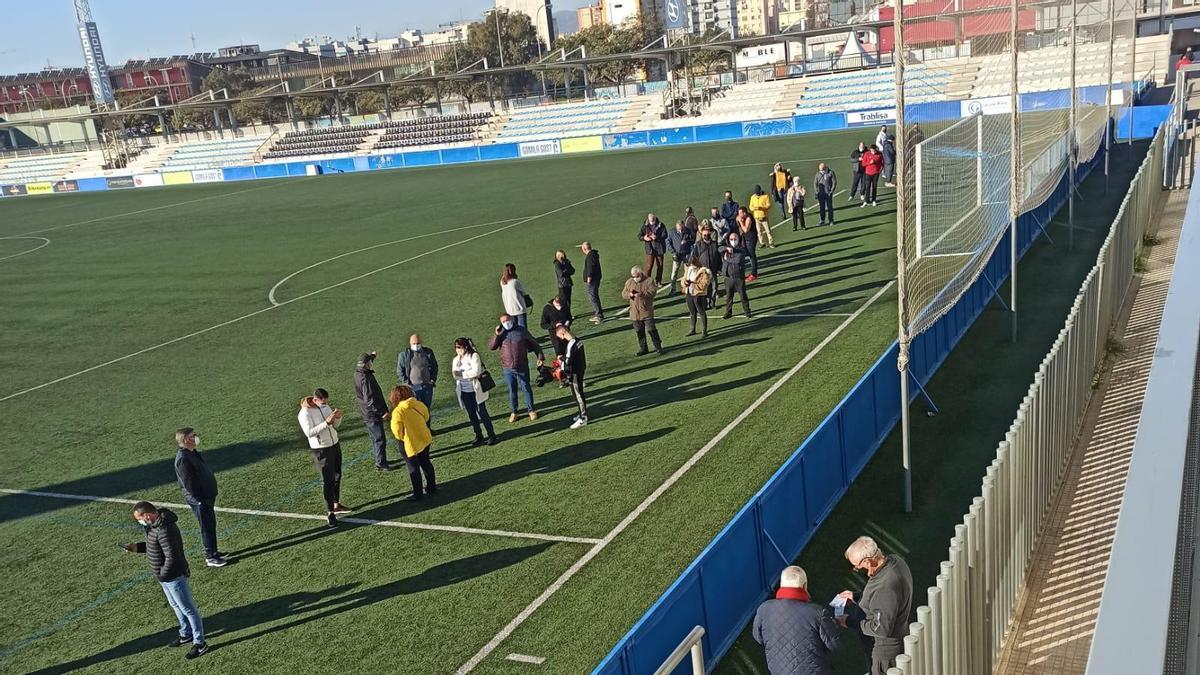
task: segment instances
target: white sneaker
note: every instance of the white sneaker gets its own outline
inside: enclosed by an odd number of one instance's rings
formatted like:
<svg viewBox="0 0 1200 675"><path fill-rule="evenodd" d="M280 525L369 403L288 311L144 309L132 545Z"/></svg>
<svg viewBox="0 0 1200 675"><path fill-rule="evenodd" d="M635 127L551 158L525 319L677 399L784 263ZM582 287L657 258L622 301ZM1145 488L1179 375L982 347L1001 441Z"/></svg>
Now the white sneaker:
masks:
<svg viewBox="0 0 1200 675"><path fill-rule="evenodd" d="M877 206L877 202L874 201L870 203L872 207L876 207Z"/></svg>
<svg viewBox="0 0 1200 675"><path fill-rule="evenodd" d="M865 201L861 203L860 208L864 208L869 204Z"/></svg>
<svg viewBox="0 0 1200 675"><path fill-rule="evenodd" d="M588 421L584 418L581 417L576 419L570 427L572 429L578 429L586 425Z"/></svg>

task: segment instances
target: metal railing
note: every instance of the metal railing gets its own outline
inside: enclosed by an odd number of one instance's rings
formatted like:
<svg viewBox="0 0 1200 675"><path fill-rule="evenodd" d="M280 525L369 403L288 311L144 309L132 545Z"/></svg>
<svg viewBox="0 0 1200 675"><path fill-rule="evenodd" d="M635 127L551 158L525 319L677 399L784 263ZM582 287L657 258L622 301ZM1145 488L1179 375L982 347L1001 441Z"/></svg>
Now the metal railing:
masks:
<svg viewBox="0 0 1200 675"><path fill-rule="evenodd" d="M928 605L917 608L917 618L904 642L904 651L888 675L950 675L991 673L1001 649L1053 496L1059 486L1093 390L1093 378L1103 356L1109 332L1130 285L1146 228L1154 221L1163 203L1162 185L1164 126L1160 127L1131 184L1098 255L1097 263L1087 275L1056 341L1041 364L1011 426L983 480L981 496L975 498L951 540L948 559L941 563L935 586L928 589Z"/></svg>
<svg viewBox="0 0 1200 675"><path fill-rule="evenodd" d="M670 675L683 660L690 655L693 675L706 675L702 639L706 631L698 624L692 630L655 671L653 675Z"/></svg>

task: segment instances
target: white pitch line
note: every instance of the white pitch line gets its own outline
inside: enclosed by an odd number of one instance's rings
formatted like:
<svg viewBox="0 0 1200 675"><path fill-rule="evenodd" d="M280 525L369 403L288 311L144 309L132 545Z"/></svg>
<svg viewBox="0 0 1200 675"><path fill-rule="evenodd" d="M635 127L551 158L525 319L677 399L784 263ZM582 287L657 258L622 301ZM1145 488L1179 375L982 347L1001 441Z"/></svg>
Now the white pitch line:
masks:
<svg viewBox="0 0 1200 675"><path fill-rule="evenodd" d="M455 526L388 520L380 520L352 517L338 518L342 522L365 525L436 531L510 538L585 544L598 544L601 540L593 538L567 536ZM140 501L129 499L0 488L0 493L89 502L101 502L134 505ZM322 515L234 508L226 507L213 507L216 512L244 515L304 520L325 521L327 516ZM159 506L181 509L190 509L189 505L165 502L154 502Z"/></svg>
<svg viewBox="0 0 1200 675"><path fill-rule="evenodd" d="M225 192L218 194L134 211L100 217L82 221L54 226L24 233L20 236L40 234L45 232L135 215L163 210L185 205L267 189L296 184L291 182L276 183L230 192ZM313 178L303 178L296 182L304 182Z"/></svg>
<svg viewBox="0 0 1200 675"><path fill-rule="evenodd" d="M620 534L626 529L662 495L677 482L712 449L765 402L850 325L860 315L895 284L893 279L878 290L867 302L841 323L795 365L774 382L769 388L694 454L607 534L506 625L468 661L458 668L455 675L464 675L472 671L568 581L601 552Z"/></svg>
<svg viewBox="0 0 1200 675"><path fill-rule="evenodd" d="M545 662L545 658L515 653L511 653L505 658L511 661L536 665L540 665Z"/></svg>
<svg viewBox="0 0 1200 675"><path fill-rule="evenodd" d="M35 240L39 240L43 243L30 249L3 257L0 257L0 261L4 261L31 253L47 246L52 242L49 239L42 237L19 235L20 236L12 236L0 237L0 240L23 240L28 239Z"/></svg>
<svg viewBox="0 0 1200 675"><path fill-rule="evenodd" d="M441 235L464 230L512 222L520 218L511 218L483 223L459 227L417 235L369 246L340 254L323 260L300 269L283 278L272 287L268 294L268 300L273 305L282 304L275 300L275 293L283 284L302 273L327 263L344 257L379 248L409 241Z"/></svg>

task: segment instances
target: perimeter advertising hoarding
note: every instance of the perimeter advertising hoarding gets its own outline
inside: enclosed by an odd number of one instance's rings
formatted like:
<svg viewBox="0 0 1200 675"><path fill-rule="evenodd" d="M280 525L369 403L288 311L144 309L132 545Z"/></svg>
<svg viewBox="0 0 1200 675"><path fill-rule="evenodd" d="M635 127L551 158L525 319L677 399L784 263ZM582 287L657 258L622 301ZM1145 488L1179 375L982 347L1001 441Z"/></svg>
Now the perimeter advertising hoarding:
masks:
<svg viewBox="0 0 1200 675"><path fill-rule="evenodd" d="M146 187L162 186L164 184L162 175L157 173L136 174L133 178L135 187L139 188Z"/></svg>
<svg viewBox="0 0 1200 675"><path fill-rule="evenodd" d="M192 179L194 183L219 182L223 181L223 175L221 169L202 169L202 170L192 170Z"/></svg>
<svg viewBox="0 0 1200 675"><path fill-rule="evenodd" d="M1007 96L998 96L975 99L969 99L960 101L961 113L961 117L969 117L979 113L986 115L1008 114L1011 110L1011 97Z"/></svg>
<svg viewBox="0 0 1200 675"><path fill-rule="evenodd" d="M846 122L847 126L858 126L879 124L890 122L894 122L896 117L894 108L867 111L846 113Z"/></svg>
<svg viewBox="0 0 1200 675"><path fill-rule="evenodd" d="M520 157L528 157L561 154L561 145L559 139L527 142L519 144Z"/></svg>
<svg viewBox="0 0 1200 675"><path fill-rule="evenodd" d="M2 191L4 196L8 197L17 196L22 196L27 194L26 187L25 185L6 185L1 187L0 186L0 191Z"/></svg>
<svg viewBox="0 0 1200 675"><path fill-rule="evenodd" d="M26 193L30 195L39 194L49 194L54 191L51 183L47 182L42 182L38 183L25 184Z"/></svg>
<svg viewBox="0 0 1200 675"><path fill-rule="evenodd" d="M108 177L106 181L108 189L117 189L134 188L134 180L132 176L119 176L117 177Z"/></svg>
<svg viewBox="0 0 1200 675"><path fill-rule="evenodd" d="M60 180L52 184L53 191L57 193L72 192L77 192L79 188L77 180Z"/></svg>

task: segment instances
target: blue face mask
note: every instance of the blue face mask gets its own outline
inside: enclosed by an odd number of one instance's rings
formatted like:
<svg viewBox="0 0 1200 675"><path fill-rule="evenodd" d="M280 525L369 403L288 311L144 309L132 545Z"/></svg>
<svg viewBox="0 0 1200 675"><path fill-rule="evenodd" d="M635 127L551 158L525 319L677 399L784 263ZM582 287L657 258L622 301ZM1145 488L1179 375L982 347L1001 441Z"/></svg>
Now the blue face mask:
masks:
<svg viewBox="0 0 1200 675"><path fill-rule="evenodd" d="M503 328L506 330L512 330L515 324L511 321L507 321L502 323Z"/></svg>

